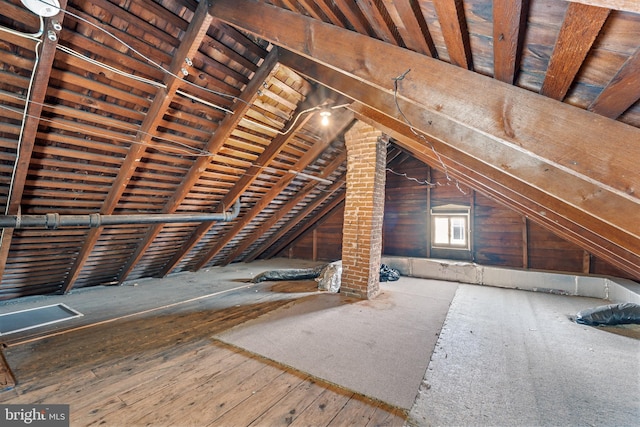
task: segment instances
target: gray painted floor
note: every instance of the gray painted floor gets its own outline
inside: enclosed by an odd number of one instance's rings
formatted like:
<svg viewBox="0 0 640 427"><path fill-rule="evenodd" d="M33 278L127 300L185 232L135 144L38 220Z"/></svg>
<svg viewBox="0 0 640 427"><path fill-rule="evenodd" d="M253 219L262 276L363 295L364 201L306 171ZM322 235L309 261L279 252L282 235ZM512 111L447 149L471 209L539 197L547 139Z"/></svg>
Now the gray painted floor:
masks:
<svg viewBox="0 0 640 427"><path fill-rule="evenodd" d="M460 285L453 301L419 393L410 414L410 422L415 425L480 425L629 426L640 425L640 340L605 330L576 324L568 318L582 309L600 305L605 301L599 300L468 285Z"/></svg>
<svg viewBox="0 0 640 427"><path fill-rule="evenodd" d="M338 294L323 294L306 297L217 335L216 338L336 384L404 409L411 408L453 297L457 287L455 283L402 277L399 281L381 284L381 294L372 300L365 301L342 297Z"/></svg>

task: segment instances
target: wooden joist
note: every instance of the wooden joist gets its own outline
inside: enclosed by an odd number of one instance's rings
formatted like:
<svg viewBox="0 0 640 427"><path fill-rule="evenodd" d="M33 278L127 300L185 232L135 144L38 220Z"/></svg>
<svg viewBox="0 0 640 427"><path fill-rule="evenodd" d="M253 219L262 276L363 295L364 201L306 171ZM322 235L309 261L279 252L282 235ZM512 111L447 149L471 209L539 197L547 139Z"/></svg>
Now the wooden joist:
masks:
<svg viewBox="0 0 640 427"><path fill-rule="evenodd" d="M266 57L260 68L244 91L236 106L233 115L227 115L223 120L217 130L211 136L205 147L206 151L211 152L212 156L198 157L190 168L180 185L171 198L166 203L163 209L163 213L175 213L204 173L207 167L224 144L231 136L237 126L251 107L264 83L270 79L277 71L277 49L273 49ZM120 282L124 281L161 231L164 224L158 224L150 228L123 269L118 278ZM218 208L232 206L241 193L238 193L235 198L218 203ZM188 241L197 242L195 236Z"/></svg>
<svg viewBox="0 0 640 427"><path fill-rule="evenodd" d="M521 53L525 30L528 0L494 0L493 5L493 41L494 63L494 77L499 80L510 84L514 84L520 61Z"/></svg>
<svg viewBox="0 0 640 427"><path fill-rule="evenodd" d="M5 213L9 215L15 215L19 213L21 202L35 144L40 119L52 69L58 41L57 37L52 40L45 36L41 49L40 57L34 73L27 111L28 115L23 126L23 131L18 149L15 168L12 172L11 182L8 193ZM13 235L13 228L4 228L0 235L0 283L4 274ZM45 31L54 31L52 21L48 19ZM60 0L60 7L61 11L66 8L67 0ZM55 16L62 23L65 15L61 12Z"/></svg>
<svg viewBox="0 0 640 427"><path fill-rule="evenodd" d="M582 64L588 52L609 15L610 10L578 3L570 3L565 15L564 21L554 48L540 93L546 96L559 100L563 100Z"/></svg>
<svg viewBox="0 0 640 427"><path fill-rule="evenodd" d="M434 0L434 4L438 17L451 63L460 67L471 70L473 69L473 63L469 35L465 18L462 0Z"/></svg>

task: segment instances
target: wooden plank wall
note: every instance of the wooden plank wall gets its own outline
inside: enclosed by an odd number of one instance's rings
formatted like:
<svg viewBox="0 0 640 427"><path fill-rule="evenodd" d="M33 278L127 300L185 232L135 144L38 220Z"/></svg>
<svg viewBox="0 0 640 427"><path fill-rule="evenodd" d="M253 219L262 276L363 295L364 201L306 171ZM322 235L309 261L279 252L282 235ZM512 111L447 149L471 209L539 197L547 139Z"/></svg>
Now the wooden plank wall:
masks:
<svg viewBox="0 0 640 427"><path fill-rule="evenodd" d="M469 204L472 214L472 260L479 264L519 268L577 273L587 273L632 278L627 274L586 252L578 246L566 241L504 206L483 195L448 180L443 172L433 169L410 156L404 156L395 160L389 167L394 171L387 173L384 222L383 229L383 255L396 256L445 258L467 260L469 255L456 256L456 251L440 252L429 247L430 208L447 204ZM328 217L312 231L305 233L282 252L280 256L331 261L341 258L341 230L343 211L339 210ZM431 187L425 184L426 180L436 184Z"/></svg>

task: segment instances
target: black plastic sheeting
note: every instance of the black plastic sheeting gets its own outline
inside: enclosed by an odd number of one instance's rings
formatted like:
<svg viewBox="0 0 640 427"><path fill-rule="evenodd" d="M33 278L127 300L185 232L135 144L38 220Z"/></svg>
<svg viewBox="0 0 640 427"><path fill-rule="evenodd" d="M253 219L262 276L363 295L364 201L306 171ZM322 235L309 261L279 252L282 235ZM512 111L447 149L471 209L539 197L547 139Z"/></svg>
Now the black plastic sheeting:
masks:
<svg viewBox="0 0 640 427"><path fill-rule="evenodd" d="M272 270L263 272L254 277L251 281L253 283L257 283L265 281L275 281L298 280L308 280L317 278L320 274L325 265L321 265L313 268L303 269L288 269Z"/></svg>
<svg viewBox="0 0 640 427"><path fill-rule="evenodd" d="M633 303L621 303L602 306L583 310L577 313L576 318L576 323L594 326L609 326L625 324L640 324L640 305Z"/></svg>
<svg viewBox="0 0 640 427"><path fill-rule="evenodd" d="M380 271L380 282L392 281L396 281L399 280L400 276L400 272L396 269L394 269L384 264L381 264Z"/></svg>
<svg viewBox="0 0 640 427"><path fill-rule="evenodd" d="M265 281L276 281L299 280L309 280L317 278L328 264L324 264L313 268L303 269L288 269L272 270L263 272L254 277L251 281L253 283L257 283ZM399 280L400 275L399 271L381 263L380 272L380 281L382 282Z"/></svg>

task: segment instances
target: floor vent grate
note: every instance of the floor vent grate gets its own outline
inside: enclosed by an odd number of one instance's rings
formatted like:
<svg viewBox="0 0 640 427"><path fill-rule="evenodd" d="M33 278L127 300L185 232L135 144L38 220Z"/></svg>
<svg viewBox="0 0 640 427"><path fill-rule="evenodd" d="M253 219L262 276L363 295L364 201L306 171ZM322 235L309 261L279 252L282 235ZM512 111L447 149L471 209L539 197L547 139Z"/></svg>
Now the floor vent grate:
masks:
<svg viewBox="0 0 640 427"><path fill-rule="evenodd" d="M0 336L7 335L64 321L72 319L83 315L75 310L61 303L52 305L28 309L2 314L0 314Z"/></svg>

